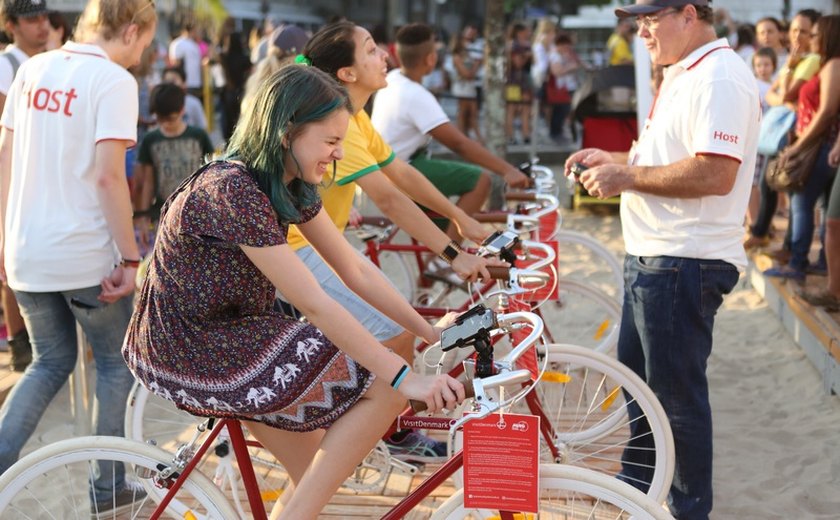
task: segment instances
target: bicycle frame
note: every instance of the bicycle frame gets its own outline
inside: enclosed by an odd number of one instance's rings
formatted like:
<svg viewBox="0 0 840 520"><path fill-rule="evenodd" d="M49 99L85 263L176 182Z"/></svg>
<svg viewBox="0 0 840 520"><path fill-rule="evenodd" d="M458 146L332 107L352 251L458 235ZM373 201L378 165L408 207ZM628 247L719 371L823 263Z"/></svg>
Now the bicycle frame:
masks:
<svg viewBox="0 0 840 520"><path fill-rule="evenodd" d="M156 479L156 485L169 490L150 516L152 520L160 518L177 492L211 447L223 428L227 428L231 445L241 474L251 510L251 517L257 520L267 520L267 515L248 449L249 444L245 438L240 421L233 419L209 420L210 432L193 454L189 448L183 452L189 456L189 460L179 472L178 455L173 463L175 467L161 468L162 474ZM415 419L422 421L431 429L449 430L451 435L465 423L473 418L484 417L510 403L494 403L486 397L485 389L495 388L507 384L529 384L530 372L522 369L513 370L514 363L536 342L542 333L542 322L535 314L524 312L516 312L497 316L500 327L518 320L529 321L532 330L517 346L502 359L493 363L501 373L473 381L474 392L480 404L480 413L474 416L461 418L453 424L451 419L416 416L403 417L403 421ZM398 519L403 517L463 465L463 455L460 450L382 518L389 519ZM513 520L514 512L502 511L502 518Z"/></svg>

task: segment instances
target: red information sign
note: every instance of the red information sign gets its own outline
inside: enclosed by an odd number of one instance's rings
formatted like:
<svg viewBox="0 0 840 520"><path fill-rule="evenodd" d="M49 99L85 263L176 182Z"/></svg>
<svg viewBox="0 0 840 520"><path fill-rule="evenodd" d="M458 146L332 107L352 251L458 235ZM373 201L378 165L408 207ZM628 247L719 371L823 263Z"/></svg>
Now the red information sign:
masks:
<svg viewBox="0 0 840 520"><path fill-rule="evenodd" d="M559 215L557 211L554 211L539 218L539 227L535 239L536 241L544 242L552 238L556 230Z"/></svg>
<svg viewBox="0 0 840 520"><path fill-rule="evenodd" d="M492 414L487 417L467 422L464 426L464 505L468 508L485 509L518 512L538 512L539 494L539 416L508 414L504 415Z"/></svg>

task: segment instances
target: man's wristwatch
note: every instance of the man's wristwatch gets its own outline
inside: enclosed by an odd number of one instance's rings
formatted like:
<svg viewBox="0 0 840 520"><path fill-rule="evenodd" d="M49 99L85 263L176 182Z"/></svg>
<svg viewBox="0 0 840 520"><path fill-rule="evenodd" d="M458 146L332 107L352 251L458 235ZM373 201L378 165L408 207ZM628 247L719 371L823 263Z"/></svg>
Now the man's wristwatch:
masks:
<svg viewBox="0 0 840 520"><path fill-rule="evenodd" d="M450 242L439 255L441 258L449 264L453 264L452 263L461 251L461 249L458 243L454 241L450 241Z"/></svg>

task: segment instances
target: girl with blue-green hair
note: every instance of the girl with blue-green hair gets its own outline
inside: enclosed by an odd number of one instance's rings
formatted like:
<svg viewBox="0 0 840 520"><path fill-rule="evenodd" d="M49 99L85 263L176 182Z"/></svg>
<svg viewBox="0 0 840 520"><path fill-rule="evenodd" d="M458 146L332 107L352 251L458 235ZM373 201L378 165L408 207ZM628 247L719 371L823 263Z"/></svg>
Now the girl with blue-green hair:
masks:
<svg viewBox="0 0 840 520"><path fill-rule="evenodd" d="M336 161L343 157L343 141L351 114L346 91L328 75L312 67L289 65L267 80L256 93L253 106L239 122L225 157L202 167L165 202L151 264L122 351L133 374L153 392L195 415L236 418L245 421L250 432L281 461L293 480L296 491L287 493L282 518L314 518L340 485L387 430L407 398L423 400L433 410L453 407L465 397L462 384L447 376L420 376L413 373L402 358L385 348L339 304L328 296L285 241L288 226L294 223L340 277L363 294L376 294L380 302L394 307L393 315L428 342L439 339L439 330L421 319L372 265L361 261L324 211L315 186L331 182ZM289 318L273 308L275 288L308 317L309 325Z"/></svg>

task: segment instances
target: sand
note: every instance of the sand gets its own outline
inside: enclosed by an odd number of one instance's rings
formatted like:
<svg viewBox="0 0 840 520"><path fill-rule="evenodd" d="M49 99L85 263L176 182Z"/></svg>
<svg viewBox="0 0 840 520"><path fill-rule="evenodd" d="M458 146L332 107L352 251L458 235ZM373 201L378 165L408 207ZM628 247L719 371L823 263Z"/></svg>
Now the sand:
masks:
<svg viewBox="0 0 840 520"><path fill-rule="evenodd" d="M715 506L712 519L795 519L840 518L840 397L826 394L820 375L758 294L748 286L743 276L736 289L725 300L716 320L713 350L708 367L714 426L714 476ZM615 213L594 215L588 211L579 211L566 217L564 227L589 232L617 251L621 250L619 219Z"/></svg>

